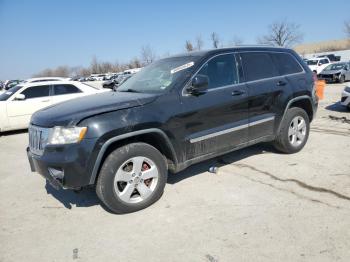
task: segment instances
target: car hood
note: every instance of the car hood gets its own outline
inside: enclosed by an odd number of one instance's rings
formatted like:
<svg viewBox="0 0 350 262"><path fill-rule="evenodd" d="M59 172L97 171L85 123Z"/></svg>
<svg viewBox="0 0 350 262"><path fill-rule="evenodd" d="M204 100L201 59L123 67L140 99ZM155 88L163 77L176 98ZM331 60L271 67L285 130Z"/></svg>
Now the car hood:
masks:
<svg viewBox="0 0 350 262"><path fill-rule="evenodd" d="M320 73L323 74L334 74L341 73L342 70L324 70Z"/></svg>
<svg viewBox="0 0 350 262"><path fill-rule="evenodd" d="M43 127L66 126L72 126L84 119L99 114L134 107L141 106L153 101L160 95L152 94L135 93L125 92L107 92L105 93L96 94L74 99L45 108L36 112L31 119L31 124Z"/></svg>

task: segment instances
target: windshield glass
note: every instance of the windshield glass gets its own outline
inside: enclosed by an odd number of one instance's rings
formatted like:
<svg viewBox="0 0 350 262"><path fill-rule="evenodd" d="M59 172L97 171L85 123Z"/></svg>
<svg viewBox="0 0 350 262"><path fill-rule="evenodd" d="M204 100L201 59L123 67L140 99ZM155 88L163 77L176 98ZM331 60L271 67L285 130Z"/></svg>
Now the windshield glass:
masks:
<svg viewBox="0 0 350 262"><path fill-rule="evenodd" d="M188 72L194 65L198 57L190 56L185 56L183 57L175 57L159 60L142 69L141 71L137 73L121 85L118 89L119 92L129 92L152 93L160 93L170 88Z"/></svg>
<svg viewBox="0 0 350 262"><path fill-rule="evenodd" d="M307 63L307 65L317 65L318 61L319 60L308 60Z"/></svg>
<svg viewBox="0 0 350 262"><path fill-rule="evenodd" d="M336 63L338 64L333 64L326 67L325 70L340 70L344 68L346 64L344 63Z"/></svg>
<svg viewBox="0 0 350 262"><path fill-rule="evenodd" d="M17 85L13 87L3 93L0 94L0 101L5 101L7 100L15 93L21 88L23 87L19 85Z"/></svg>

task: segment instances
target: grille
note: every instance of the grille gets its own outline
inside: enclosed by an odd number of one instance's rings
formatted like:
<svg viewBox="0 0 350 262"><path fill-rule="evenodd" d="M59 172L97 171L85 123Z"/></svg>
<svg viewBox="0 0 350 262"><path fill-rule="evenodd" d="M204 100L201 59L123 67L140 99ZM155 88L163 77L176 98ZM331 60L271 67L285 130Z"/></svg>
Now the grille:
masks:
<svg viewBox="0 0 350 262"><path fill-rule="evenodd" d="M48 141L49 131L49 129L47 128L43 128L31 125L30 125L28 129L29 135L29 147L31 152L37 155L42 155L45 147Z"/></svg>

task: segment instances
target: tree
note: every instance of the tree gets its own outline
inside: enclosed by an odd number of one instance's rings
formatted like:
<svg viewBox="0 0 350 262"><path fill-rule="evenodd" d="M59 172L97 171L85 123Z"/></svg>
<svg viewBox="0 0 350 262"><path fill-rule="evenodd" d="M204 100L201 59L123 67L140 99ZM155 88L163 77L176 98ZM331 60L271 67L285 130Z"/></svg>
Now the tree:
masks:
<svg viewBox="0 0 350 262"><path fill-rule="evenodd" d="M151 63L156 59L156 55L152 48L148 45L141 47L141 56L142 62L146 65L150 64Z"/></svg>
<svg viewBox="0 0 350 262"><path fill-rule="evenodd" d="M192 41L187 40L186 39L185 48L187 52L190 52L194 50L192 43L190 42Z"/></svg>
<svg viewBox="0 0 350 262"><path fill-rule="evenodd" d="M232 44L235 46L242 45L243 44L243 40L240 38L236 36L234 36L232 40Z"/></svg>
<svg viewBox="0 0 350 262"><path fill-rule="evenodd" d="M214 48L219 48L219 44L220 42L218 34L216 32L212 32L211 34L211 38L212 44Z"/></svg>
<svg viewBox="0 0 350 262"><path fill-rule="evenodd" d="M295 44L299 43L303 39L303 35L300 31L300 26L296 24L287 22L288 21L282 20L284 21L279 21L274 23L269 26L269 31L267 35L261 37L258 41L261 44L266 44L276 46L286 47L290 47Z"/></svg>
<svg viewBox="0 0 350 262"><path fill-rule="evenodd" d="M201 50L203 46L203 44L204 44L201 36L200 35L196 37L196 48L197 50Z"/></svg>
<svg viewBox="0 0 350 262"><path fill-rule="evenodd" d="M349 21L345 21L344 24L344 30L347 36L347 38L349 38L350 40L350 19Z"/></svg>

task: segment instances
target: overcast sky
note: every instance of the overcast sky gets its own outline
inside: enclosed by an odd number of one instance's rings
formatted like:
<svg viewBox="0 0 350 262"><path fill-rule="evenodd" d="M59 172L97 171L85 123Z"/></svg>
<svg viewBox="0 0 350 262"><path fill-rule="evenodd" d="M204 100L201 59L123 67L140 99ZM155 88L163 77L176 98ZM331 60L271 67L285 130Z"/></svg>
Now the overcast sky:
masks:
<svg viewBox="0 0 350 262"><path fill-rule="evenodd" d="M215 31L226 45L238 36L246 44L255 44L257 37L265 33L270 23L283 19L299 24L304 35L304 42L312 42L324 40L345 38L343 24L345 20L350 20L350 0L325 1L299 0L260 1L256 0L236 1L225 0L205 1L185 0L168 1L164 0L130 1L123 1L43 0L0 0L0 79L24 79L48 67L56 67L60 65L77 66L88 66L94 54L99 60L126 62L130 59L140 55L140 50L143 45L150 45L158 55L181 53L184 49L185 39L194 40L197 35L201 35L205 43L205 48L210 48L210 33Z"/></svg>

